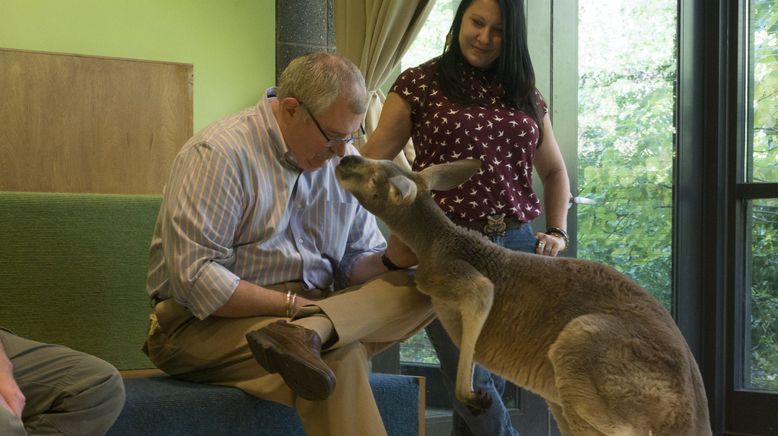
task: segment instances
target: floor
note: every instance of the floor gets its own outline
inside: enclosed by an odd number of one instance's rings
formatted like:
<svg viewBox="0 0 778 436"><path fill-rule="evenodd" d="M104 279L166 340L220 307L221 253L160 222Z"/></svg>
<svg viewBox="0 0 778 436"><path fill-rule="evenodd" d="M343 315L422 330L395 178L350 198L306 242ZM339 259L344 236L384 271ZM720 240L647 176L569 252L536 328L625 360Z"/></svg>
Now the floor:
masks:
<svg viewBox="0 0 778 436"><path fill-rule="evenodd" d="M426 415L425 436L451 436L451 417L452 413L450 409L438 408L427 408ZM561 436L554 422L540 423L546 425L538 425L538 422L533 423L525 417L521 419L515 409L511 409L511 418L515 428L523 436L527 435L534 436ZM549 416L548 421L554 421Z"/></svg>
<svg viewBox="0 0 778 436"><path fill-rule="evenodd" d="M451 419L452 413L450 409L427 408L426 413L426 417L425 436L450 436L451 432Z"/></svg>

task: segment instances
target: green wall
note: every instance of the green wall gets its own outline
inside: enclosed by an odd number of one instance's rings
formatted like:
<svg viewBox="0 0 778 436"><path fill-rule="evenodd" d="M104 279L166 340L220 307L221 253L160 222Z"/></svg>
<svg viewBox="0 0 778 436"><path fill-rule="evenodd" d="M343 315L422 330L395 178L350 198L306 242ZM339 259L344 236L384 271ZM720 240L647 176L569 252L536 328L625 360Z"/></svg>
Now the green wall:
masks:
<svg viewBox="0 0 778 436"><path fill-rule="evenodd" d="M0 0L0 47L20 49L187 63L194 64L194 126L195 132L214 120L256 103L263 90L275 83L275 0Z"/></svg>

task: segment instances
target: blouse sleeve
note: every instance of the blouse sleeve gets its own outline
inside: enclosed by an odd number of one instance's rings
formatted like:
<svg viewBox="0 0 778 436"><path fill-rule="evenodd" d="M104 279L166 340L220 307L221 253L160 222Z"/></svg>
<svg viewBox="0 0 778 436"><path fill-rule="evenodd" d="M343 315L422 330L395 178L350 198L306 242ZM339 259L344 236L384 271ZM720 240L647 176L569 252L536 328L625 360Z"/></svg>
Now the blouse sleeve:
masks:
<svg viewBox="0 0 778 436"><path fill-rule="evenodd" d="M539 90L536 89L533 96L533 102L535 106L541 109L541 113L544 115L548 114L549 111L548 106Z"/></svg>
<svg viewBox="0 0 778 436"><path fill-rule="evenodd" d="M411 109L411 118L415 121L421 112L421 110L425 104L430 91L433 72L430 61L419 66L405 69L395 81L390 90L398 95L408 103Z"/></svg>

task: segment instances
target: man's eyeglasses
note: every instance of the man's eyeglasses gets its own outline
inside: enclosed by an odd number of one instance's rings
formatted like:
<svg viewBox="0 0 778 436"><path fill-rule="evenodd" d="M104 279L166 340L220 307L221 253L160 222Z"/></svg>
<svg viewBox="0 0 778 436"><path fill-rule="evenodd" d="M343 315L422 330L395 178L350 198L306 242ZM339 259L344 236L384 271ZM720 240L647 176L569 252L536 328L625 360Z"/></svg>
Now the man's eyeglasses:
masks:
<svg viewBox="0 0 778 436"><path fill-rule="evenodd" d="M308 109L306 105L304 104L298 98L298 101L303 108L309 116L313 121L317 128L327 141L326 146L331 147L334 143L338 142L342 142L348 144L352 144L356 140L360 139L364 137L366 133L363 125L361 123L358 131L353 132L350 136L346 137L330 137L322 128L318 121Z"/></svg>

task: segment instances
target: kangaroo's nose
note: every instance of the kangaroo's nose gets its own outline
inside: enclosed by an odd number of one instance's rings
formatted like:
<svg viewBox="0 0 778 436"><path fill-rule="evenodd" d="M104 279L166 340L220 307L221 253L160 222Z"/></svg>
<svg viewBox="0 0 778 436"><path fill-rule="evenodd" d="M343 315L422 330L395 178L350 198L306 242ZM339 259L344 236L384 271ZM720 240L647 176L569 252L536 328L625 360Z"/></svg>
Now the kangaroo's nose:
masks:
<svg viewBox="0 0 778 436"><path fill-rule="evenodd" d="M352 166L357 164L364 159L357 155L350 155L343 157L340 162L341 167L342 166Z"/></svg>

